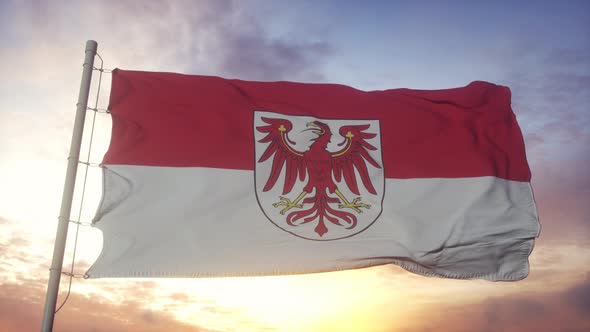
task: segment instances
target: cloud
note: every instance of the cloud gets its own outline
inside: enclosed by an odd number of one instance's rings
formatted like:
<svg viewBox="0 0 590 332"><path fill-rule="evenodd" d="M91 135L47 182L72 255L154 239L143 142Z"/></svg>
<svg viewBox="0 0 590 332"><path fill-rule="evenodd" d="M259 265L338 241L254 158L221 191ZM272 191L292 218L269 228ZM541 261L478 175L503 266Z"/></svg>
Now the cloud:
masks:
<svg viewBox="0 0 590 332"><path fill-rule="evenodd" d="M12 8L15 13L11 19L14 28L4 34L24 41L0 53L3 57L19 62L35 62L40 70L15 73L15 78L26 77L28 81L38 80L40 72L58 78L59 69L81 58L82 45L85 39L93 38L99 42L99 51L108 62L106 66L140 70L178 71L187 73L216 75L253 80L306 80L322 79L319 66L332 52L332 45L313 36L297 40L275 36L261 25L256 17L256 9L246 3L238 1L190 1L186 0L152 3L137 0L121 1L110 0L98 2L82 1L73 4L67 1L56 1L51 5L35 2ZM73 13L92 13L82 17ZM53 59L51 65L47 61L48 56Z"/></svg>
<svg viewBox="0 0 590 332"><path fill-rule="evenodd" d="M0 257L2 260L4 266L0 267L0 276L6 266L6 271L14 268L27 266L29 268L36 265L39 261L39 257L31 254L28 249L31 245L31 242L20 234L12 232L6 232L2 238L0 238Z"/></svg>
<svg viewBox="0 0 590 332"><path fill-rule="evenodd" d="M590 279L586 279L571 287L560 291L538 293L524 292L507 296L493 296L478 302L465 303L461 305L438 304L424 310L417 318L413 327L407 330L412 331L434 330L439 331L502 331L506 332L529 331L586 331L590 326L590 310L589 301Z"/></svg>
<svg viewBox="0 0 590 332"><path fill-rule="evenodd" d="M505 330L507 326L523 325L530 321L534 321L538 317L546 314L550 310L546 304L534 300L518 298L508 300L500 298L495 298L485 301L482 306L483 318L489 331L500 330Z"/></svg>
<svg viewBox="0 0 590 332"><path fill-rule="evenodd" d="M585 315L586 317L590 317L590 274L585 282L575 286L564 292L564 300L568 303L578 311L581 315Z"/></svg>
<svg viewBox="0 0 590 332"><path fill-rule="evenodd" d="M142 1L116 2L109 6L101 6L98 12L102 14L104 22L120 33L119 40L124 42L127 47L134 50L134 55L144 58L150 56L163 65L182 64L182 70L191 73L203 73L252 80L308 80L321 79L322 75L317 71L318 67L332 51L331 45L324 41L311 40L295 41L271 36L248 11L248 6L241 2L227 1L179 1L147 5ZM131 16L136 17L131 24L126 18Z"/></svg>
<svg viewBox="0 0 590 332"><path fill-rule="evenodd" d="M224 71L232 73L236 76L258 80L291 80L296 79L310 81L320 81L324 79L323 76L317 73L310 73L310 69L313 69L315 62L324 57L331 52L331 47L326 43L322 42L303 44L290 44L283 40L265 40L255 39L250 36L238 36L235 43L232 43L228 49L228 55L223 63Z"/></svg>
<svg viewBox="0 0 590 332"><path fill-rule="evenodd" d="M590 62L590 53L583 49L563 48L559 48L548 51L542 58L543 63L550 65L563 65L569 67L578 65L587 67Z"/></svg>
<svg viewBox="0 0 590 332"><path fill-rule="evenodd" d="M69 332L86 331L100 332L115 331L136 331L155 332L159 331L202 332L210 330L181 323L177 321L168 314L163 312L146 311L141 303L130 301L118 304L114 304L101 301L95 298L80 296L72 296L68 303L56 316L54 328L59 331ZM44 288L37 284L21 285L6 283L0 285L0 293L4 295L0 299L0 331L19 331L26 332L39 330L42 316Z"/></svg>

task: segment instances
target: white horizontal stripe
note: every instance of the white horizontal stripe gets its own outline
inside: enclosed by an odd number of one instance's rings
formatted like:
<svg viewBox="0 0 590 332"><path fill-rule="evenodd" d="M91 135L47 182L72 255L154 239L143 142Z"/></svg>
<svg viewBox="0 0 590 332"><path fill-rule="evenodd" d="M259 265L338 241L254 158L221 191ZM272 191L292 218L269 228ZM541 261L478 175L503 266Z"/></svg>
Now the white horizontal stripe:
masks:
<svg viewBox="0 0 590 332"><path fill-rule="evenodd" d="M315 241L299 238L273 225L261 211L255 195L254 172L222 169L157 167L116 165L107 167L104 172L105 192L95 220L97 228L102 230L104 243L101 255L87 273L92 277L198 277L310 273L395 263L415 273L455 278L480 278L492 280L518 280L528 275L528 258L539 229L537 213L529 183L510 181L492 177L441 179L386 179L382 214L370 228L349 238L331 241Z"/></svg>

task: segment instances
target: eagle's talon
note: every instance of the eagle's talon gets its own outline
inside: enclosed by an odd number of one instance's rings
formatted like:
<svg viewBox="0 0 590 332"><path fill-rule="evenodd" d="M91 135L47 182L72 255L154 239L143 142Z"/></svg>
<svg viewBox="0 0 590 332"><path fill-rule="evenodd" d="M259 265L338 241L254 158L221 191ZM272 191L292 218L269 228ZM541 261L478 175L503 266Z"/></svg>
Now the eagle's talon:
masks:
<svg viewBox="0 0 590 332"><path fill-rule="evenodd" d="M359 208L363 208L370 209L371 205L363 203L360 203L360 202L362 198L359 197L352 200L352 202L344 201L344 204L339 204L338 207L340 209L350 208L351 209L358 213L362 213L363 211Z"/></svg>
<svg viewBox="0 0 590 332"><path fill-rule="evenodd" d="M281 215L283 215L288 211L293 208L302 208L303 206L302 204L298 204L298 202L308 193L302 192L297 199L292 202L289 198L283 196L279 196L280 201L272 204L272 206L276 208L277 207L284 206L284 207L280 212Z"/></svg>

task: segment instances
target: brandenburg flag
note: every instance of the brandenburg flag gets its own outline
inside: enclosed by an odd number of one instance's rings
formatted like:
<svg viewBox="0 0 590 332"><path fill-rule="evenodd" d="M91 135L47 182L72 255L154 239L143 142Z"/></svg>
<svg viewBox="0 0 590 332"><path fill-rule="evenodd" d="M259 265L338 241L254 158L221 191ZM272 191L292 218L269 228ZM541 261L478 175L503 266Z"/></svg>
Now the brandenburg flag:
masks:
<svg viewBox="0 0 590 332"><path fill-rule="evenodd" d="M366 92L342 85L283 82L253 82L216 77L118 70L114 71L109 108L113 123L111 143L103 161L104 193L93 225L103 232L103 252L88 271L89 277L192 277L247 276L310 273L394 264L421 275L466 279L519 280L528 276L528 261L539 226L522 135L510 105L509 88L479 81L460 88L432 91L401 89Z"/></svg>

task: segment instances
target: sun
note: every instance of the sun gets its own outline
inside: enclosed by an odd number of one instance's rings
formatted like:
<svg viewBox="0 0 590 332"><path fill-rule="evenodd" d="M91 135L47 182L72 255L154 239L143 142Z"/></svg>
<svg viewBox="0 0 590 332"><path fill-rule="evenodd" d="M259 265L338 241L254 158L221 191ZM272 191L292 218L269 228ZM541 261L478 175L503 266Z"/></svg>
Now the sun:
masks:
<svg viewBox="0 0 590 332"><path fill-rule="evenodd" d="M394 321L401 318L404 310L398 310L383 316L383 309L390 307L402 307L380 281L379 268L304 275L271 277L220 278L192 280L188 279L162 280L154 299L158 298L160 291L164 299L166 294L181 292L187 296L182 304L175 302L173 315L180 321L198 326L206 322L207 326L224 330L234 323L236 329L242 331L258 331L265 329L280 331L390 331ZM171 308L172 302L163 301L159 303L156 299L151 305L153 309Z"/></svg>

